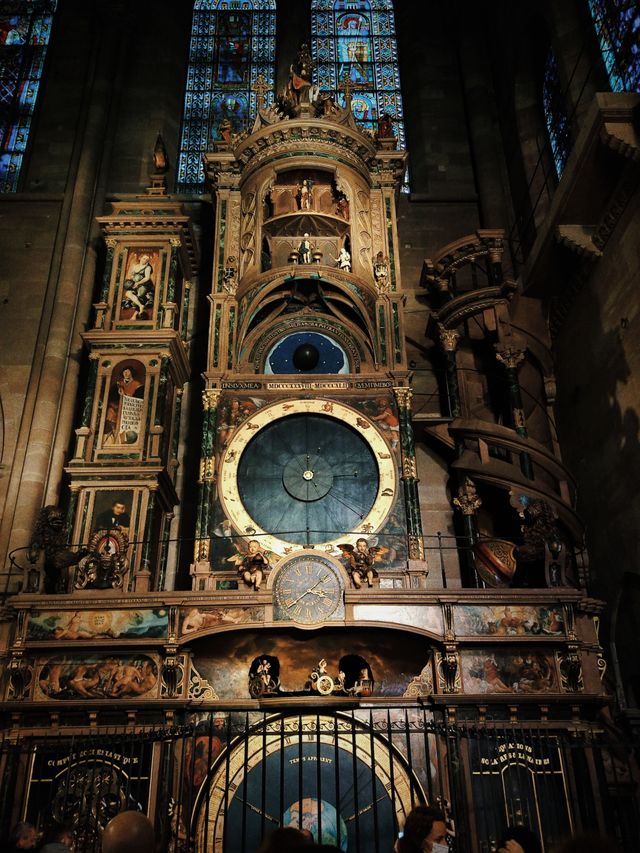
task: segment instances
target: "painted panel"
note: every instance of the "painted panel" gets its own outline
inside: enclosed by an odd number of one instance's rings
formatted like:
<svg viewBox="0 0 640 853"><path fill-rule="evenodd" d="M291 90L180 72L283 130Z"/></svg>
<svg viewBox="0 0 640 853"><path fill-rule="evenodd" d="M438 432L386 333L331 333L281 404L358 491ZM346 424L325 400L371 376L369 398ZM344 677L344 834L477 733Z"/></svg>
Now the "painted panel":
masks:
<svg viewBox="0 0 640 853"><path fill-rule="evenodd" d="M216 627L242 624L259 623L264 621L264 607L218 607L216 608L186 608L182 611L180 633L187 634Z"/></svg>
<svg viewBox="0 0 640 853"><path fill-rule="evenodd" d="M166 637L168 625L168 611L163 608L141 610L95 610L73 611L44 611L32 614L29 619L26 639L34 641L47 640L81 640L97 638L116 639L145 639Z"/></svg>
<svg viewBox="0 0 640 853"><path fill-rule="evenodd" d="M118 298L118 322L136 323L153 320L157 311L160 267L160 252L157 247L138 247L128 250L124 280L121 286Z"/></svg>
<svg viewBox="0 0 640 853"><path fill-rule="evenodd" d="M465 693L542 693L559 691L557 675L553 653L540 651L520 650L501 651L488 647L483 649L464 650L461 652L463 687Z"/></svg>
<svg viewBox="0 0 640 853"><path fill-rule="evenodd" d="M34 699L41 700L116 699L120 700L132 697L154 698L159 694L158 662L147 655L70 655L62 654L41 660L38 664Z"/></svg>
<svg viewBox="0 0 640 853"><path fill-rule="evenodd" d="M390 605L358 604L354 607L354 620L361 621L401 624L423 629L439 635L443 634L442 615L440 608L435 606L416 606L406 605L398 606Z"/></svg>
<svg viewBox="0 0 640 853"><path fill-rule="evenodd" d="M560 606L545 607L524 605L491 605L483 606L463 605L454 608L454 630L458 635L467 636L526 636L547 635L556 636L563 635L565 630L563 613Z"/></svg>

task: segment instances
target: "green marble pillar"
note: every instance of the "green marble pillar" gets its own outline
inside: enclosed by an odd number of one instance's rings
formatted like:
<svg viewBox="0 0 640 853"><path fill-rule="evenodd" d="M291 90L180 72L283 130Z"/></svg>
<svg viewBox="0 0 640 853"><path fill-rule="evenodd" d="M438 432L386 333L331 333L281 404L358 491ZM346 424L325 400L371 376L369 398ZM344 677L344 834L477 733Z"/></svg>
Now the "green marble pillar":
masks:
<svg viewBox="0 0 640 853"><path fill-rule="evenodd" d="M410 559L424 559L424 545L419 502L417 470L415 452L415 446L412 425L411 414L412 392L410 388L402 387L395 387L394 392L398 406L399 418L402 477L406 515L407 519L408 549Z"/></svg>

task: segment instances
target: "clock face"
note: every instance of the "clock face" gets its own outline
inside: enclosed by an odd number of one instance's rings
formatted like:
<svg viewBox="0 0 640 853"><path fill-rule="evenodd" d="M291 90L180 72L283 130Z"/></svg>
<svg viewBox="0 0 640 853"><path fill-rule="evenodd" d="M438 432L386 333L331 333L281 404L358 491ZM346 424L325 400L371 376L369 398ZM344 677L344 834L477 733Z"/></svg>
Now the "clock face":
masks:
<svg viewBox="0 0 640 853"><path fill-rule="evenodd" d="M337 570L328 559L316 556L306 556L293 557L279 569L273 585L274 620L293 620L299 623L309 625L344 617L344 606L342 600L342 582Z"/></svg>
<svg viewBox="0 0 640 853"><path fill-rule="evenodd" d="M220 497L228 516L240 532L259 537L263 548L279 554L291 553L291 546L335 545L352 533L370 534L379 528L392 507L396 489L396 469L391 451L375 425L359 412L337 402L316 399L280 403L260 409L239 427L229 443L221 464Z"/></svg>
<svg viewBox="0 0 640 853"><path fill-rule="evenodd" d="M221 756L209 784L209 798L202 797L196 822L198 849L239 853L258 849L264 836L280 825L306 828L314 835L314 842L335 845L342 851L392 850L398 830L412 806L411 790L420 791L415 780L411 780L400 755L385 742L340 717L314 715L272 720L243 739L228 756Z"/></svg>

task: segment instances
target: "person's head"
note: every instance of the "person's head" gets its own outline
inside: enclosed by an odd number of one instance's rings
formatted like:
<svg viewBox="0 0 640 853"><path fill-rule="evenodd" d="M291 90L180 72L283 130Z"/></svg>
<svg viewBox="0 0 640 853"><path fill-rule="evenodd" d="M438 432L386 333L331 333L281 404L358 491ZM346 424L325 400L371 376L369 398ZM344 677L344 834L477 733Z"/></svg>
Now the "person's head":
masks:
<svg viewBox="0 0 640 853"><path fill-rule="evenodd" d="M118 516L124 514L126 511L126 507L124 503L120 501L115 501L112 505L112 512L114 516Z"/></svg>
<svg viewBox="0 0 640 853"><path fill-rule="evenodd" d="M19 822L14 828L11 834L11 841L16 848L22 850L31 850L35 848L37 839L37 834L35 829L29 822Z"/></svg>
<svg viewBox="0 0 640 853"><path fill-rule="evenodd" d="M127 383L131 381L134 377L133 370L129 367L127 367L122 370L122 380Z"/></svg>
<svg viewBox="0 0 640 853"><path fill-rule="evenodd" d="M299 848L312 844L313 840L311 833L306 830L302 830L294 826L278 827L265 839L260 848L259 853L295 853Z"/></svg>
<svg viewBox="0 0 640 853"><path fill-rule="evenodd" d="M253 539L249 541L248 546L249 554L253 555L258 553L260 549L260 544L258 540Z"/></svg>
<svg viewBox="0 0 640 853"><path fill-rule="evenodd" d="M356 548L359 552L364 553L367 551L368 545L367 540L363 538L358 538L356 542Z"/></svg>
<svg viewBox="0 0 640 853"><path fill-rule="evenodd" d="M542 848L537 836L527 827L521 826L514 826L508 828L498 849L504 853L542 853Z"/></svg>
<svg viewBox="0 0 640 853"><path fill-rule="evenodd" d="M402 837L399 841L398 848L401 853L443 853L447 848L446 841L447 833L445 817L441 810L426 806L416 806L407 816Z"/></svg>
<svg viewBox="0 0 640 853"><path fill-rule="evenodd" d="M56 842L65 846L71 849L73 842L73 836L71 828L69 826L61 824L56 824L47 832L45 839L48 842Z"/></svg>
<svg viewBox="0 0 640 853"><path fill-rule="evenodd" d="M148 817L140 812L134 811L124 811L115 816L106 826L102 836L102 853L153 853L155 842L153 826Z"/></svg>

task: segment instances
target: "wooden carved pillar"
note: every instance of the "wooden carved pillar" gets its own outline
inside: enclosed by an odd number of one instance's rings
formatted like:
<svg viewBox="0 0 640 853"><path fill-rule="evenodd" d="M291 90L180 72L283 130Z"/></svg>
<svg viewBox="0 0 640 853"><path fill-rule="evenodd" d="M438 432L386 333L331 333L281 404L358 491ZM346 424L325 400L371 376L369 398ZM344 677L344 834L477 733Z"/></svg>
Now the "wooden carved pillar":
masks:
<svg viewBox="0 0 640 853"><path fill-rule="evenodd" d="M198 503L196 521L196 537L194 551L194 560L198 562L208 560L210 532L209 525L215 493L216 474L215 469L215 445L217 410L221 392L215 389L205 389L202 395L204 413L201 452Z"/></svg>
<svg viewBox="0 0 640 853"><path fill-rule="evenodd" d="M412 392L410 388L402 387L395 387L394 392L398 407L399 417L402 475L407 522L409 555L410 559L424 559L424 545L418 491L418 483L414 441L411 417Z"/></svg>
<svg viewBox="0 0 640 853"><path fill-rule="evenodd" d="M507 379L507 387L513 427L518 434L524 438L528 437L522 400L521 389L518 376L518 367L524 359L524 349L511 343L496 344L496 359L504 365ZM528 453L524 452L521 455L521 464L522 470L526 477L532 480L534 476L532 462Z"/></svg>

